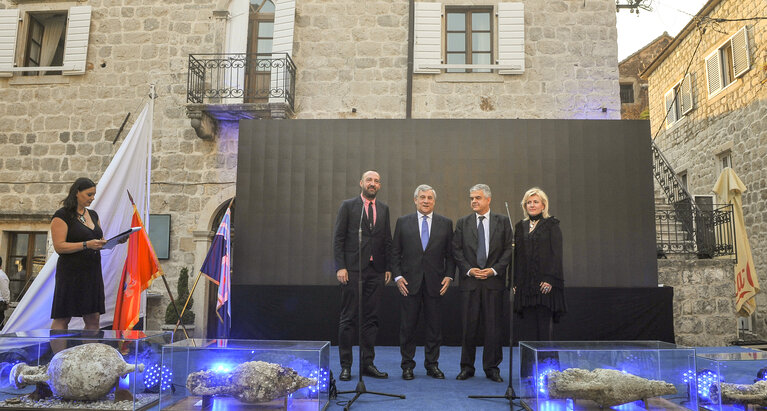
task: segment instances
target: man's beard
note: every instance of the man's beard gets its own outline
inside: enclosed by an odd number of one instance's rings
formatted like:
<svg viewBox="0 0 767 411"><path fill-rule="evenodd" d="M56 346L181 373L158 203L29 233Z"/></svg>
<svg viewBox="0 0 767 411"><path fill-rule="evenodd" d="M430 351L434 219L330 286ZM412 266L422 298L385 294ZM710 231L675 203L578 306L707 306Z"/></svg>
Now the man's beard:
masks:
<svg viewBox="0 0 767 411"><path fill-rule="evenodd" d="M368 191L371 189L367 189L363 190L363 196L367 198L372 200L373 199L376 197L377 191L373 191L372 194Z"/></svg>

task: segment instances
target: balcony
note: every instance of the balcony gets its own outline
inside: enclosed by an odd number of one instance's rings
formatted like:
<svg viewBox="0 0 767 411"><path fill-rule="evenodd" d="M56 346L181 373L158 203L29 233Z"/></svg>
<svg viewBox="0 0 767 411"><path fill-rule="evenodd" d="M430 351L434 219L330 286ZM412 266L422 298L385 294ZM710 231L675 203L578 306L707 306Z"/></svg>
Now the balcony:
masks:
<svg viewBox="0 0 767 411"><path fill-rule="evenodd" d="M282 119L291 117L294 108L296 67L289 55L282 53L274 53L268 56L251 54L237 53L233 54L197 54L189 55L187 86L187 115L191 120L192 126L200 138L211 139L216 133L218 121L236 121L240 119L257 119L261 118Z"/></svg>

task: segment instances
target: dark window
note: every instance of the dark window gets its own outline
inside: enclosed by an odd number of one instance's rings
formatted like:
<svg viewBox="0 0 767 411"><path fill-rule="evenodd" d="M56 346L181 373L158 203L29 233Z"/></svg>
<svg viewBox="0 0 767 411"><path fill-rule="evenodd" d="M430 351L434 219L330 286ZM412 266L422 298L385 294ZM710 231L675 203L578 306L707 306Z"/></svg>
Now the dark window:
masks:
<svg viewBox="0 0 767 411"><path fill-rule="evenodd" d="M446 13L446 50L447 64L492 64L492 36L491 23L492 9L484 8L447 8ZM488 69L476 69L472 70L462 69L448 69L447 72L492 72Z"/></svg>
<svg viewBox="0 0 767 411"><path fill-rule="evenodd" d="M11 232L9 237L10 249L9 247L7 262L4 266L10 281L11 301L19 301L26 291L33 280L42 268L46 260L46 251L47 233L43 232Z"/></svg>
<svg viewBox="0 0 767 411"><path fill-rule="evenodd" d="M66 11L58 11L54 12L43 12L29 13L27 21L28 27L26 41L26 50L24 60L24 67L54 67L63 65L63 61L67 15ZM61 71L45 71L41 72L24 72L24 75L46 75L61 74Z"/></svg>
<svg viewBox="0 0 767 411"><path fill-rule="evenodd" d="M627 104L634 103L634 91L633 84L620 84L620 96L622 104Z"/></svg>

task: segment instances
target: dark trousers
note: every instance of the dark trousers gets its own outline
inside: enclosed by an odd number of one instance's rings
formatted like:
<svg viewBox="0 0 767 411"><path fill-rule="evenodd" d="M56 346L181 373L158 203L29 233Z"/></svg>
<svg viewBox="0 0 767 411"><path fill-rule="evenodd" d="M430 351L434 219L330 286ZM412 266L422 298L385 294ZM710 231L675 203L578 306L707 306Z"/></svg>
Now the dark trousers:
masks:
<svg viewBox="0 0 767 411"><path fill-rule="evenodd" d="M437 367L442 339L441 326L441 314L440 303L441 297L430 297L425 289L425 284L422 283L418 293L400 297L401 304L400 315L400 333L399 337L402 369L413 369L416 364L413 358L416 350L415 333L420 314L423 310L425 331L425 358L424 365L426 369Z"/></svg>
<svg viewBox="0 0 767 411"><path fill-rule="evenodd" d="M482 365L486 374L492 371L499 371L498 366L502 359L502 354L503 290L489 290L482 286L474 290L462 290L463 335L462 335L461 370L474 371L474 366L479 325L482 321L484 328L484 345Z"/></svg>
<svg viewBox="0 0 767 411"><path fill-rule="evenodd" d="M522 315L517 315L515 319L515 327L517 331L515 340L520 341L553 341L553 313L548 307L541 305L537 305L532 307L524 307Z"/></svg>
<svg viewBox="0 0 767 411"><path fill-rule="evenodd" d="M374 347L379 324L377 309L379 304L384 283L384 274L375 271L371 264L364 268L361 275L355 271L348 271L349 279L346 285L341 284L341 306L339 328L339 343L340 365L345 368L351 367L353 359L352 346L357 337L358 307L358 280L362 279L362 333L360 344L362 353L361 364L365 366L372 364L375 356Z"/></svg>

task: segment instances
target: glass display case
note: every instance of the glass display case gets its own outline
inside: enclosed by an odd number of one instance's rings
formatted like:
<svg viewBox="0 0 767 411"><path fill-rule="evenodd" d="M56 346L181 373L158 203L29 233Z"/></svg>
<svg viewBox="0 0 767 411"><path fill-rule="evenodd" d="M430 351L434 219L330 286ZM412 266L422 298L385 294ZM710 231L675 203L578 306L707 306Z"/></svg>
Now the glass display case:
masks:
<svg viewBox="0 0 767 411"><path fill-rule="evenodd" d="M584 341L580 342L520 342L520 389L518 394L529 409L546 411L600 409L610 407L623 410L636 409L684 409L697 410L698 397L687 379L695 367L695 349L657 341Z"/></svg>
<svg viewBox="0 0 767 411"><path fill-rule="evenodd" d="M688 376L689 382L697 392L701 409L716 410L742 410L752 408L758 409L767 407L767 353L760 351L745 351L743 352L717 353L698 353L696 362L697 368L694 374Z"/></svg>
<svg viewBox="0 0 767 411"><path fill-rule="evenodd" d="M4 408L17 410L34 408L65 409L138 410L149 409L158 405L160 388L153 377L153 370L160 365L163 345L171 342L170 332L59 330L34 330L0 335L0 409Z"/></svg>
<svg viewBox="0 0 767 411"><path fill-rule="evenodd" d="M168 377L161 383L160 410L249 410L254 409L323 410L329 405L330 342L292 341L227 340L189 339L166 345L162 350L162 374Z"/></svg>

